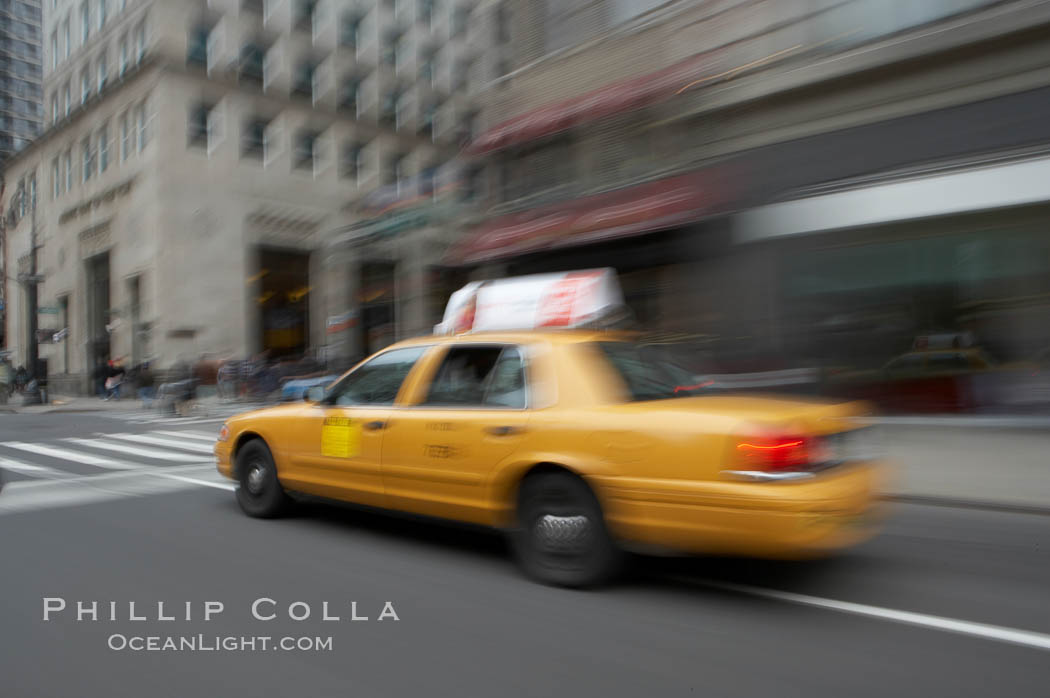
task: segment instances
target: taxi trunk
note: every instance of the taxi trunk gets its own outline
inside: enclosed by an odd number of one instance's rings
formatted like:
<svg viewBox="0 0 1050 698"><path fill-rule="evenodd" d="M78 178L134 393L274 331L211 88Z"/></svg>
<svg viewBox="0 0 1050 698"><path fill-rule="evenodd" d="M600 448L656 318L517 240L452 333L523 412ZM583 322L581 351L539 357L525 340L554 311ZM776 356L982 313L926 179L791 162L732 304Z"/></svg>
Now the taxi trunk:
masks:
<svg viewBox="0 0 1050 698"><path fill-rule="evenodd" d="M645 432L663 431L663 438L638 447L647 455L643 476L632 466L631 473L604 478L609 520L617 535L626 541L698 552L793 558L821 555L855 544L875 534L881 515L877 494L884 488L885 469L876 433L861 421L868 410L864 403L841 403L752 396L709 396L618 404L609 410L646 425Z"/></svg>

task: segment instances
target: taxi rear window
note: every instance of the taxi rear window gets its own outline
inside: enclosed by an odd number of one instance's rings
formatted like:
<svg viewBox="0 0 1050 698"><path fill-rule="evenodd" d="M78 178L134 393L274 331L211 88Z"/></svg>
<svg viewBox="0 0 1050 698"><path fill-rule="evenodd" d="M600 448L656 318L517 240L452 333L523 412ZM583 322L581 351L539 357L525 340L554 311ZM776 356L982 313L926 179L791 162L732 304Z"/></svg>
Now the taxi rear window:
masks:
<svg viewBox="0 0 1050 698"><path fill-rule="evenodd" d="M689 371L668 360L654 347L640 345L632 342L597 342L596 347L624 382L630 401L646 401L684 397L694 394L704 386L696 385L697 380Z"/></svg>

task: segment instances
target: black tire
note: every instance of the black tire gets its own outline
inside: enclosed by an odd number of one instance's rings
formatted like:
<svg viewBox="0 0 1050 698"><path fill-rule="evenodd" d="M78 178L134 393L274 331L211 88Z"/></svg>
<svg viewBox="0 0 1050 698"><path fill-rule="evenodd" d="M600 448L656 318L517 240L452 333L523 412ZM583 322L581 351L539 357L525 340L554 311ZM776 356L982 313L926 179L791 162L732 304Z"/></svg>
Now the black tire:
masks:
<svg viewBox="0 0 1050 698"><path fill-rule="evenodd" d="M609 582L622 568L623 554L609 533L597 498L583 480L567 472L537 474L527 477L520 489L518 501L518 525L510 534L519 565L531 577L546 584L569 587L590 587Z"/></svg>
<svg viewBox="0 0 1050 698"><path fill-rule="evenodd" d="M280 485L275 464L269 449L262 440L256 439L244 445L238 454L236 460L239 486L236 491L237 502L247 515L258 518L271 518L279 516L289 508L291 500Z"/></svg>

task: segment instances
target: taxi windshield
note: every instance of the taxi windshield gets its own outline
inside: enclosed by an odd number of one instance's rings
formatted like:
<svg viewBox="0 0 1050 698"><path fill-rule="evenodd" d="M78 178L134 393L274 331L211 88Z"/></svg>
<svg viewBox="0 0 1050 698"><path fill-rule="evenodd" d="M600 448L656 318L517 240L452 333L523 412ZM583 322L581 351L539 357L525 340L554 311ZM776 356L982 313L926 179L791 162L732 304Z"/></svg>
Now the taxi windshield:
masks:
<svg viewBox="0 0 1050 698"><path fill-rule="evenodd" d="M700 380L691 372L669 358L667 352L661 351L659 346L647 345L623 341L595 343L600 351L623 380L631 401L644 401L686 397L705 389L709 383Z"/></svg>

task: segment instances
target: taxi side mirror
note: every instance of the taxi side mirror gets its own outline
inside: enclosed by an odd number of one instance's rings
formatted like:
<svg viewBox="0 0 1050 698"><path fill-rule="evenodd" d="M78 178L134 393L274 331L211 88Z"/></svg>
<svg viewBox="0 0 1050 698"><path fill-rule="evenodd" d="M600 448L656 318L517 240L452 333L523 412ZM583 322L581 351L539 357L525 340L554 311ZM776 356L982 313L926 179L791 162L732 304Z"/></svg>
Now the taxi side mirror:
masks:
<svg viewBox="0 0 1050 698"><path fill-rule="evenodd" d="M320 402L323 398L325 394L325 389L320 386L313 386L305 391L303 399L308 402Z"/></svg>

